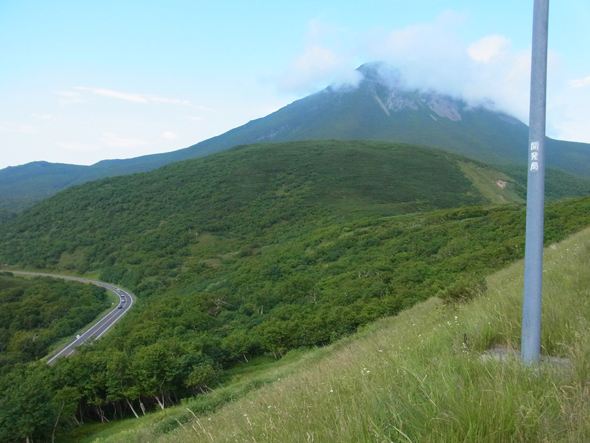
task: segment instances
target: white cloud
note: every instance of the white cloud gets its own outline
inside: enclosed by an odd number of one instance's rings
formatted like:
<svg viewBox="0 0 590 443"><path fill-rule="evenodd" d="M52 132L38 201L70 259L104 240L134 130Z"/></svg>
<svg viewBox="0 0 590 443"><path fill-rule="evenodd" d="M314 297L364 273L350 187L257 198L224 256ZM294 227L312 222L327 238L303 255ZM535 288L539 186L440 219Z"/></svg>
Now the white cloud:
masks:
<svg viewBox="0 0 590 443"><path fill-rule="evenodd" d="M477 42L473 43L467 48L467 52L472 59L477 62L487 63L493 58L500 55L506 47L510 44L510 40L501 35L491 35L481 39Z"/></svg>
<svg viewBox="0 0 590 443"><path fill-rule="evenodd" d="M99 140L102 143L110 147L125 148L134 148L146 145L148 142L135 138L123 137L113 133L103 133Z"/></svg>
<svg viewBox="0 0 590 443"><path fill-rule="evenodd" d="M70 99L77 99L81 97L81 96L79 93L71 91L55 91L54 93L61 96L66 97Z"/></svg>
<svg viewBox="0 0 590 443"><path fill-rule="evenodd" d="M303 53L290 63L282 74L276 77L277 86L282 90L292 92L309 92L317 88L318 84L328 81L336 86L347 85L345 84L357 85L362 77L350 64L350 55L345 52L340 55L338 48L331 48L330 41L334 35L342 31L333 26L323 24L316 20L310 21Z"/></svg>
<svg viewBox="0 0 590 443"><path fill-rule="evenodd" d="M586 77L581 79L576 79L569 81L569 85L574 88L581 88L590 85L590 75Z"/></svg>
<svg viewBox="0 0 590 443"><path fill-rule="evenodd" d="M588 142L590 139L590 105L590 77L569 81L564 78L551 82L550 86L553 91L549 96L548 101L547 117L548 123L548 132L550 136L560 139L575 141L581 141Z"/></svg>
<svg viewBox="0 0 590 443"><path fill-rule="evenodd" d="M363 62L383 61L395 67L406 87L426 90L432 89L451 95L464 98L474 105L493 101L499 109L510 113L523 120L528 119L528 98L530 71L530 50L523 51L514 49L509 39L501 35L488 35L474 42L465 41L460 35L459 28L467 20L467 16L446 10L431 22L417 24L394 30L373 29L362 35L343 35L342 29L335 31L326 25L322 27L318 22L312 22L305 38L305 51L291 62L283 75L277 78L279 88L294 91L306 92L312 87L318 88L337 81L339 73L350 73ZM345 48L332 44L327 35L334 36L337 31L343 40L354 40ZM357 84L359 78L353 76L347 83Z"/></svg>
<svg viewBox="0 0 590 443"><path fill-rule="evenodd" d="M177 139L178 137L178 136L175 132L171 131L166 131L161 134L161 135L164 139L172 141Z"/></svg>
<svg viewBox="0 0 590 443"><path fill-rule="evenodd" d="M88 102L88 99L83 98L82 94L72 91L55 91L54 93L65 98L59 100L58 102L61 107L66 106L72 104L76 104Z"/></svg>
<svg viewBox="0 0 590 443"><path fill-rule="evenodd" d="M493 101L498 109L510 113L524 122L528 121L529 92L530 88L530 64L531 58L530 51L516 51L510 47L509 41L492 36L492 40L485 38L474 44L486 49L478 53L478 59L472 59L473 63L466 67L469 74L460 94L466 99L476 102L487 98ZM472 51L469 57L474 57Z"/></svg>
<svg viewBox="0 0 590 443"><path fill-rule="evenodd" d="M293 91L304 89L320 80L328 78L344 61L331 51L318 45L314 45L306 49L305 53L292 62L285 72L279 79L279 87L284 90Z"/></svg>
<svg viewBox="0 0 590 443"><path fill-rule="evenodd" d="M54 118L52 115L48 114L38 114L34 113L36 114L31 114L32 117L41 118L39 119L46 120L53 120Z"/></svg>
<svg viewBox="0 0 590 443"><path fill-rule="evenodd" d="M40 132L38 128L30 125L18 124L2 121L0 124L0 132L7 132L22 133L35 134Z"/></svg>
<svg viewBox="0 0 590 443"><path fill-rule="evenodd" d="M117 99L134 103L146 104L153 103L161 103L182 106L186 106L207 111L212 111L208 108L192 104L189 100L161 97L153 95L125 92L102 88L95 88L80 86L76 86L74 89L91 93L98 96ZM76 97L77 92L71 92L69 96Z"/></svg>
<svg viewBox="0 0 590 443"><path fill-rule="evenodd" d="M75 89L90 92L94 94L106 97L119 99L136 103L147 103L150 101L140 94L121 92L108 89L100 88L93 88L78 86L73 89Z"/></svg>
<svg viewBox="0 0 590 443"><path fill-rule="evenodd" d="M150 96L148 98L149 102L150 101L158 103L163 103L177 105L186 106L197 107L201 109L205 109L207 108L195 106L187 100L177 99L171 99L162 97Z"/></svg>
<svg viewBox="0 0 590 443"><path fill-rule="evenodd" d="M449 94L456 95L460 94L462 87L466 80L467 74L465 66L470 60L465 50L465 44L459 35L456 29L466 18L462 15L447 11L441 14L432 23L422 23L388 31L376 30L367 35L362 45L362 50L365 60L371 61L380 60L390 63L400 71L403 80L408 87L443 90Z"/></svg>

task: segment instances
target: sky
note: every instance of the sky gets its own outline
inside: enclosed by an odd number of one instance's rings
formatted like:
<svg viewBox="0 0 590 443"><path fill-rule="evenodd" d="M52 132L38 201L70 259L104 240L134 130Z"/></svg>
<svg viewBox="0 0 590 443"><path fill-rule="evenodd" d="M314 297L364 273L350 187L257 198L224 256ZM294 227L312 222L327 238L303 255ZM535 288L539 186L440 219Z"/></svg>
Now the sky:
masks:
<svg viewBox="0 0 590 443"><path fill-rule="evenodd" d="M355 69L365 62L384 61L399 69L408 87L432 89L471 101L492 100L495 107L528 123L528 117L533 0L296 0L115 0L0 0L0 169L36 161L89 165L105 159L127 158L182 149L269 114L294 101L333 84L355 84L358 80ZM547 109L547 134L553 138L590 143L590 2L586 0L563 0L550 3Z"/></svg>

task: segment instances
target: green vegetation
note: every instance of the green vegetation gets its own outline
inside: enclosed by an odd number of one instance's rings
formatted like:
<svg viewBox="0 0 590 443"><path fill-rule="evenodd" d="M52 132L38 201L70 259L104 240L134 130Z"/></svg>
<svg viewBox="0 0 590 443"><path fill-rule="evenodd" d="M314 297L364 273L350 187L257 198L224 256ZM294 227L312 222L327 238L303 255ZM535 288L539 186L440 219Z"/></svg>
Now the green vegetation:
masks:
<svg viewBox="0 0 590 443"><path fill-rule="evenodd" d="M523 257L525 210L519 203L522 186L508 174L447 152L415 146L390 143L321 141L244 146L202 159L171 164L153 172L112 178L69 188L5 223L0 234L0 263L100 274L102 280L127 286L139 297L136 305L110 334L50 368L26 365L18 375L22 383L45 376L53 405L59 405L58 393L68 393L63 403L68 412L56 429L63 434L75 418L82 423L141 416L148 411L164 409L224 383L231 370L254 359L283 357L294 349L328 345L363 328L378 318L394 315L440 293L450 304L475 297L484 287L481 278ZM546 242L552 243L588 225L590 198L579 198L548 204L546 214ZM215 408L265 382L257 382L209 396L199 410ZM507 182L505 187L498 186L497 179ZM501 200L510 204L491 206Z"/></svg>
<svg viewBox="0 0 590 443"><path fill-rule="evenodd" d="M0 274L0 371L19 363L34 361L47 355L52 344L58 339L69 336L90 322L102 311L110 306L105 289L92 285L63 281L59 279L44 277L29 279L13 276L7 272Z"/></svg>
<svg viewBox="0 0 590 443"><path fill-rule="evenodd" d="M47 354L58 339L69 336L93 320L102 311L110 306L105 289L92 285L45 277L26 278L15 277L9 272L2 272L0 276L0 441L23 441L27 438L33 441L45 441L58 430L66 429L74 424L73 417L77 410L79 395L75 388L60 386L55 383L55 373L40 359Z"/></svg>
<svg viewBox="0 0 590 443"><path fill-rule="evenodd" d="M590 368L589 297L590 231L586 230L559 244L554 244L545 251L544 296L542 343L544 359L538 366L526 367L519 362L523 276L522 261L487 278L487 289L467 303L444 305L435 297L396 316L380 320L356 335L328 347L311 351L298 361L251 377L251 382L268 377L269 383L217 409L207 410L200 407L208 400L213 403L218 392L197 397L165 412L104 428L84 441L100 443L131 442L270 441L365 442L383 441L406 442L581 442L590 439L590 423L588 412L588 375Z"/></svg>
<svg viewBox="0 0 590 443"><path fill-rule="evenodd" d="M584 178L556 169L548 169L546 171L545 195L546 199L553 200L557 200L570 197L590 195L590 181ZM526 168L514 165L495 165L494 170L500 171L506 174L512 181L513 188L520 198L526 201L526 192L527 172Z"/></svg>

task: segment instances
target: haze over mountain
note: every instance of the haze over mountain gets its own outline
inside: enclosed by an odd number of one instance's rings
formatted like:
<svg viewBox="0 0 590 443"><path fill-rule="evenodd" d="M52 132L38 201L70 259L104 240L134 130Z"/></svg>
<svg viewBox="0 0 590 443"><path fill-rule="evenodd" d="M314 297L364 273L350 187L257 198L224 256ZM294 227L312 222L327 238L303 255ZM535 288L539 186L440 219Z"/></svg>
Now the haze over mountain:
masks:
<svg viewBox="0 0 590 443"><path fill-rule="evenodd" d="M184 149L168 153L149 155L123 160L105 160L90 166L84 166L36 162L0 170L0 211L18 211L68 186L106 177L152 170L168 163L203 156L241 144L322 139L396 141L441 148L492 164L524 164L526 160L526 146L528 138L528 126L505 113L492 110L490 104L473 105L435 91L408 90L392 67L382 63L370 63L357 68L362 77L357 85L332 86L295 102L269 115ZM547 139L547 166L590 178L590 145L586 144Z"/></svg>

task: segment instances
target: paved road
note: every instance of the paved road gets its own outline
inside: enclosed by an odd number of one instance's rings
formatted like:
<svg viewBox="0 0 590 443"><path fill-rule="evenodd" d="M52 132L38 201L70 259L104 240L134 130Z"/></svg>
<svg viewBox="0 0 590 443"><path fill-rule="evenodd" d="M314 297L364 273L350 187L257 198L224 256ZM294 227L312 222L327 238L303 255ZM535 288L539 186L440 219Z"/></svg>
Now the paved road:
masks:
<svg viewBox="0 0 590 443"><path fill-rule="evenodd" d="M14 274L51 277L88 283L103 287L115 293L119 298L119 305L117 306L95 324L79 335L68 344L52 356L46 363L50 365L54 363L58 357L69 356L75 352L75 347L82 344L91 338L96 339L100 337L130 309L133 304L133 296L128 292L111 284L75 277L53 274L6 270Z"/></svg>

